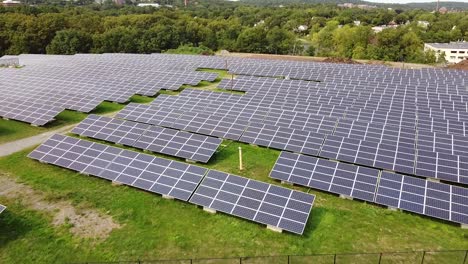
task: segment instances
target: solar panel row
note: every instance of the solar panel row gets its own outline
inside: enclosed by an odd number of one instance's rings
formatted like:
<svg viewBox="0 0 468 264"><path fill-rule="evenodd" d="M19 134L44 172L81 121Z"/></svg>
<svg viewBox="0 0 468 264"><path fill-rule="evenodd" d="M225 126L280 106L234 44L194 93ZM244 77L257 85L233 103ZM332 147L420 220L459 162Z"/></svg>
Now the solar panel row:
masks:
<svg viewBox="0 0 468 264"><path fill-rule="evenodd" d="M216 210L286 230L302 235L315 199L313 195L291 190L265 183L200 167L136 152L56 134L30 153L28 157L85 174L91 175L145 190L151 192L164 195Z"/></svg>
<svg viewBox="0 0 468 264"><path fill-rule="evenodd" d="M425 215L463 224L468 224L468 189L465 188L384 171L338 162L292 153L282 152L269 176L279 180L351 197Z"/></svg>
<svg viewBox="0 0 468 264"><path fill-rule="evenodd" d="M107 141L150 151L201 162L207 163L223 140L217 138L209 137L176 130L129 121L126 121L113 118L94 115L90 115L72 130L72 133L88 137Z"/></svg>
<svg viewBox="0 0 468 264"><path fill-rule="evenodd" d="M21 55L17 59L28 65L20 70L7 68L0 69L0 90L2 94L2 99L10 103L0 105L0 116L37 125L43 125L53 120L57 114L56 107L84 112L89 112L94 109L105 100L122 103L129 101L134 94L140 94L150 96L156 95L161 89L176 90L185 84L197 85L203 80L213 81L218 77L218 73L195 71L197 67L182 68L161 66L155 56L146 56L147 60L144 63L141 56L128 56L126 61L116 62L113 56L96 55L84 56L55 56ZM23 105L32 105L27 109L32 113L17 113L19 109L24 109ZM157 67L148 67L156 64Z"/></svg>

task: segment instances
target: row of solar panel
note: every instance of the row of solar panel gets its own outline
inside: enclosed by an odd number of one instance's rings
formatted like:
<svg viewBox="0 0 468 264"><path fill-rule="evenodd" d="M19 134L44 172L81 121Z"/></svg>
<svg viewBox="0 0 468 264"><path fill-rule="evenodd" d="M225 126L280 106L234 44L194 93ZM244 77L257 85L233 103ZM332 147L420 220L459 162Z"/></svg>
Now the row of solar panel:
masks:
<svg viewBox="0 0 468 264"><path fill-rule="evenodd" d="M317 156L404 173L436 178L453 182L468 183L468 167L464 165L468 158L466 154L464 144L456 147L453 145L462 142L463 138L452 142L451 146L447 145L439 144L431 149L430 143L426 138L437 138L437 134L426 132L417 140L410 134L415 133L414 129L393 128L383 129L375 134L373 139L370 132L364 135L364 140L357 139L360 130L356 129L353 133L347 134L350 123L346 121L334 131L347 137L325 134L333 134L319 129L305 128L297 129L274 125L267 125L260 122L251 124L248 122L234 119L224 120L215 115L194 114L173 110L155 110L159 108L148 106L136 105L132 110L130 105L119 113L119 117L145 123L149 123L198 133L217 136L252 144ZM328 131L334 130L335 123L330 123ZM295 121L290 119L284 118L285 123ZM323 125L319 122L311 122L316 126ZM153 108L154 112L145 111ZM377 129L383 127L378 124ZM318 130L323 133L314 132Z"/></svg>
<svg viewBox="0 0 468 264"><path fill-rule="evenodd" d="M242 91L247 92L253 92L261 90L277 90L279 86L286 91L294 90L298 90L298 88L304 89L328 87L329 88L335 87L342 89L346 87L351 89L355 88L374 92L380 89L408 93L406 94L432 93L445 91L446 94L449 90L452 95L457 95L457 89L461 84L456 84L449 80L440 79L436 81L427 83L427 79L420 82L406 83L397 83L367 80L357 80L352 78L348 79L337 79L326 82L314 82L296 79L293 80L289 79L271 78L252 76L248 74L243 75L239 75L230 79L223 80L220 85L220 88L225 89ZM451 98L459 97L459 95Z"/></svg>
<svg viewBox="0 0 468 264"><path fill-rule="evenodd" d="M284 77L288 79L295 79L313 81L321 81L330 82L343 79L347 80L352 79L356 80L369 81L400 83L410 83L422 80L433 80L436 82L442 80L447 80L447 76L442 76L446 78L437 79L430 75L426 75L418 77L412 75L412 77L387 73L378 68L377 72L372 72L372 68L370 68L366 71L357 70L357 67L348 73L339 69L339 68L335 71L332 69L314 69L287 67L264 66L258 65L245 66L243 65L237 67L235 66L229 68L229 73L237 75L246 75L270 77ZM450 82L461 85L465 84L465 80L466 74L462 74L456 75L452 75ZM419 70L413 70L413 72L417 72Z"/></svg>
<svg viewBox="0 0 468 264"><path fill-rule="evenodd" d="M394 107L396 103L402 104L411 102L413 104L407 106L422 109L432 108L436 111L460 111L466 113L468 106L468 96L464 95L457 95L446 93L442 94L436 93L431 89L426 91L412 92L402 88L399 90L394 86L386 88L380 85L364 84L360 86L355 86L346 84L340 85L333 83L321 83L311 86L305 82L292 86L287 83L282 83L290 80L283 81L279 83L269 83L271 78L255 78L258 79L266 79L266 81L244 80L242 78L239 80L223 80L217 87L225 89L247 91L247 95L253 97L269 97L276 100L297 100L303 102L315 102L318 96L341 99L341 101L329 103L336 105L361 107L366 106L380 107L380 109ZM446 113L453 116L457 113ZM424 85L422 88L427 89Z"/></svg>
<svg viewBox="0 0 468 264"><path fill-rule="evenodd" d="M372 123L379 123L389 125L410 127L444 133L459 135L467 135L468 129L467 122L455 120L456 119L466 119L459 114L452 120L446 120L445 117L426 115L426 112L418 114L416 110L406 109L401 109L398 111L388 111L384 110L380 111L370 109L354 108L336 108L332 106L317 105L308 110L300 109L297 111L286 110L288 108L281 104L276 104L270 101L267 105L258 105L257 102L238 96L233 96L227 97L223 100L217 100L205 99L211 97L212 93L206 92L205 96L198 98L186 96L180 97L162 96L153 101L151 105L162 107L202 113L214 113L228 115L234 118L239 117L243 117L256 118L255 122L264 120L267 121L276 115L286 113L304 118L311 116L327 117L335 120L341 118Z"/></svg>
<svg viewBox="0 0 468 264"><path fill-rule="evenodd" d="M180 64L191 65L195 68L201 67L222 69L229 68L233 71L242 72L248 75L258 75L259 72L265 72L272 76L287 75L287 73L292 73L299 77L304 74L307 79L314 74L320 77L329 78L333 81L339 81L343 79L359 79L364 77L365 80L375 79L383 81L410 82L417 82L426 81L427 83L434 82L449 81L456 84L463 83L465 75L457 71L445 71L433 69L428 70L424 69L413 70L407 69L391 69L382 66L368 65L356 65L332 64L313 62L304 62L278 61L244 58L204 57L196 56L158 55L142 56L126 54L125 55L107 54L90 56L79 55L58 58L60 57L55 56L53 61L57 64L68 62L77 63L84 61L89 61L94 62L103 61L107 63L128 64L135 66L147 66L162 67ZM47 59L52 57L50 56L37 57L21 55L20 59L26 60L40 64L47 64Z"/></svg>
<svg viewBox="0 0 468 264"><path fill-rule="evenodd" d="M288 182L354 198L401 209L462 224L468 224L468 189L452 185L435 182L385 171L381 172L376 169L359 166L287 152L282 152L269 177L283 181Z"/></svg>
<svg viewBox="0 0 468 264"><path fill-rule="evenodd" d="M148 125L130 121L126 121L113 118L94 115L90 115L72 130L72 133L92 138L99 139L141 149L173 156L206 163L213 155L221 143L221 139L161 127Z"/></svg>
<svg viewBox="0 0 468 264"><path fill-rule="evenodd" d="M210 72L186 71L163 69L156 70L136 68L125 66L114 68L110 65L106 67L102 65L87 65L75 64L69 60L71 56L63 58L62 64L56 66L42 65L29 65L22 70L5 68L0 69L0 90L3 96L1 100L5 102L0 105L0 116L5 118L18 120L40 126L52 121L61 112L65 109L74 110L87 113L94 109L105 100L122 103L129 101L134 94L140 94L150 96L154 96L162 89L177 90L184 84L196 85L205 79L213 82L219 74ZM47 56L43 59L47 61Z"/></svg>
<svg viewBox="0 0 468 264"><path fill-rule="evenodd" d="M121 183L155 193L164 195L244 218L257 222L277 227L298 234L303 234L315 197L312 195L225 173L179 162L160 158L149 155L74 138L61 135L54 135L31 153L28 157L47 163L56 165L82 173Z"/></svg>

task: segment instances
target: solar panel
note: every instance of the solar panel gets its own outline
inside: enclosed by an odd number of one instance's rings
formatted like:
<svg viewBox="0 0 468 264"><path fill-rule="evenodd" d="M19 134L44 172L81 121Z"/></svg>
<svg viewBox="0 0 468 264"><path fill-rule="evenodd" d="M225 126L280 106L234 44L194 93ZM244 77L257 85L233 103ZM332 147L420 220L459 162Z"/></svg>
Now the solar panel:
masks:
<svg viewBox="0 0 468 264"><path fill-rule="evenodd" d="M418 130L417 136L417 140L416 145L418 150L443 153L447 154L463 156L468 157L468 146L464 143L468 141L468 137L457 135L452 135L443 133L439 133L423 130Z"/></svg>
<svg viewBox="0 0 468 264"><path fill-rule="evenodd" d="M130 103L116 115L117 118L129 120L143 123L161 126L171 127L174 123L185 111L156 107L142 104Z"/></svg>
<svg viewBox="0 0 468 264"><path fill-rule="evenodd" d="M234 140L238 140L248 125L247 121L237 119L214 114L194 113L185 113L179 117L171 127L177 129L193 132L206 135L209 135L222 138Z"/></svg>
<svg viewBox="0 0 468 264"><path fill-rule="evenodd" d="M0 204L0 215L6 208L6 206Z"/></svg>
<svg viewBox="0 0 468 264"><path fill-rule="evenodd" d="M298 234L302 234L305 228L315 197L314 195L304 193L253 180L238 176L217 171L210 170L190 200L191 203L264 224L276 227Z"/></svg>
<svg viewBox="0 0 468 264"><path fill-rule="evenodd" d="M313 155L317 155L319 152L325 136L321 134L295 129L261 124L251 124L242 135L238 141L253 144L278 149Z"/></svg>
<svg viewBox="0 0 468 264"><path fill-rule="evenodd" d="M47 163L70 169L85 174L91 175L110 180L152 192L173 197L180 200L187 201L207 171L207 169L179 162L164 159L145 154L104 145L66 136L56 134L49 139L28 155L28 157Z"/></svg>
<svg viewBox="0 0 468 264"><path fill-rule="evenodd" d="M135 122L126 121L113 118L95 115L90 115L74 128L71 132L79 135L107 141L129 146L134 146L143 133L151 127L151 126Z"/></svg>
<svg viewBox="0 0 468 264"><path fill-rule="evenodd" d="M468 189L462 187L454 186L448 184L440 183L383 171L380 178L375 200L376 203L412 212L429 216L454 222L464 224L468 224Z"/></svg>
<svg viewBox="0 0 468 264"><path fill-rule="evenodd" d="M151 126L132 146L139 148L169 155L185 158L190 160L204 162L204 163L208 162L223 140L220 139L171 129L154 126Z"/></svg>
<svg viewBox="0 0 468 264"><path fill-rule="evenodd" d="M56 116L66 109L62 107L51 106L47 105L16 100L7 99L1 100L0 98L0 116L6 119L12 119L29 123L37 126L41 126L53 121L55 116Z"/></svg>
<svg viewBox="0 0 468 264"><path fill-rule="evenodd" d="M209 137L171 129L148 125L136 122L122 120L106 117L91 115L72 130L72 133L121 144L155 152L207 163L223 140L217 138Z"/></svg>
<svg viewBox="0 0 468 264"><path fill-rule="evenodd" d="M321 150L319 156L352 163L395 171L405 173L414 174L415 161L415 148L409 144L405 144L401 143L397 145L386 144L336 136L327 136Z"/></svg>
<svg viewBox="0 0 468 264"><path fill-rule="evenodd" d="M468 157L463 157L456 155L420 150L419 150L416 157L416 175L426 177L439 179L448 181L461 183L468 184Z"/></svg>
<svg viewBox="0 0 468 264"><path fill-rule="evenodd" d="M276 162L274 167L269 176L275 179L321 190L359 199L373 202L379 174L379 170L349 164L341 163L319 158L293 153L283 151Z"/></svg>

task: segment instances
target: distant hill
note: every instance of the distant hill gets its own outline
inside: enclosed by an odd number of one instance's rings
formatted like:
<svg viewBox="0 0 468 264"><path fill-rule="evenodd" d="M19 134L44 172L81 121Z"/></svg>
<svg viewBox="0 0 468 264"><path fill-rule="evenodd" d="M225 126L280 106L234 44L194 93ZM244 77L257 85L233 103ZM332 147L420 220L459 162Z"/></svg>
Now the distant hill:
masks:
<svg viewBox="0 0 468 264"><path fill-rule="evenodd" d="M388 7L396 9L409 9L407 8L415 9L434 10L436 7L436 2L413 3L403 4L389 4L370 2L358 0L239 0L243 2L260 5L300 4L336 4L349 3L360 4L375 5L381 7ZM446 7L447 9L468 10L468 2L440 2L440 7Z"/></svg>
<svg viewBox="0 0 468 264"><path fill-rule="evenodd" d="M415 8L429 10L434 10L436 7L437 3L435 2L426 2L424 3L412 3L396 5L392 5L390 6L395 6L409 8ZM468 10L468 2L440 2L439 5L441 7L445 7L450 10L451 9L459 9Z"/></svg>

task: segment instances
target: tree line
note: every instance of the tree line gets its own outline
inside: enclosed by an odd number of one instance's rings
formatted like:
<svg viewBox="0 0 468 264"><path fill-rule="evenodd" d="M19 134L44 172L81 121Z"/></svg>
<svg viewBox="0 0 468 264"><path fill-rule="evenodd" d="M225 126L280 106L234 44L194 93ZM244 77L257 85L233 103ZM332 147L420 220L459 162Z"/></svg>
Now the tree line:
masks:
<svg viewBox="0 0 468 264"><path fill-rule="evenodd" d="M400 10L378 9L368 10L339 8L335 5L319 4L313 5L261 6L205 0L186 8L179 6L155 8L150 7L116 6L108 1L100 5L88 2L41 4L36 6L0 7L0 54L40 53L61 54L118 52L135 53L154 53L177 49L180 45L188 50L199 48L204 52L223 50L238 52L281 54L296 54L352 58L430 63L435 62L435 54L423 52L423 42L446 42L468 39L468 12L443 14L433 13L423 10ZM385 25L391 22L398 24L397 28L389 28L377 33L372 30L372 26ZM429 25L423 26L417 21L428 21Z"/></svg>

